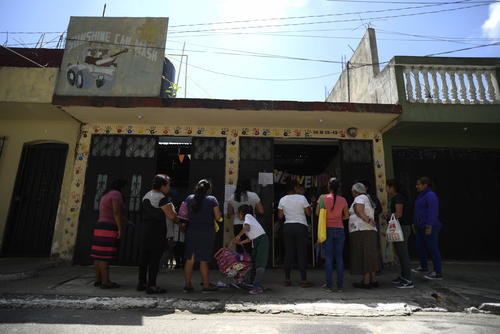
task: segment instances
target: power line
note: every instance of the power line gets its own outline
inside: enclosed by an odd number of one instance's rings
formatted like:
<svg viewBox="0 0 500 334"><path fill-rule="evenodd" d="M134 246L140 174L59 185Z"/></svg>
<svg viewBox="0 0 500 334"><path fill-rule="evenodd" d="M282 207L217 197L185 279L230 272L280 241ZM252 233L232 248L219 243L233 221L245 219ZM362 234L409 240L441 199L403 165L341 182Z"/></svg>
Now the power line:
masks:
<svg viewBox="0 0 500 334"><path fill-rule="evenodd" d="M382 32L380 33L408 36L422 38L428 38L439 41L451 42L462 41L491 41L500 40L500 38L482 38L460 37L446 37L442 36L424 35L413 34L400 32L396 32L383 29L377 29L377 32Z"/></svg>
<svg viewBox="0 0 500 334"><path fill-rule="evenodd" d="M14 54L36 65L41 68L46 68L46 66L44 66L29 58L9 48L2 45L0 45L0 47L1 47Z"/></svg>
<svg viewBox="0 0 500 334"><path fill-rule="evenodd" d="M383 4L446 4L449 2L435 2L437 1L431 2L409 1L385 1L371 0L373 1L367 0L328 0L326 1L337 2L347 2L351 3L355 2L360 3ZM467 1L465 2L476 3L494 3L498 1Z"/></svg>
<svg viewBox="0 0 500 334"><path fill-rule="evenodd" d="M310 25L319 24L340 23L358 21L362 19L343 19L341 20L333 20L312 22L292 23L281 24L261 25L250 26L236 27L216 28L208 29L188 30L182 31L172 31L168 34L194 33L201 32L212 32L232 30L252 29L265 28L276 27L293 26ZM414 16L447 12L455 11L465 9L473 8L488 5L486 4L474 4L476 5L465 6L453 8L430 11L414 13L403 14L397 15L393 15L378 17L364 18L361 20L370 21L381 20L393 18L397 18Z"/></svg>
<svg viewBox="0 0 500 334"><path fill-rule="evenodd" d="M460 0L458 1L450 1L435 3L421 3L425 5L419 6L414 6L402 8L388 8L377 10L369 10L353 12L335 13L323 14L311 15L299 16L277 17L270 18L252 19L242 20L226 21L210 22L189 24L175 25L170 26L169 28L189 27L209 25L232 24L240 23L259 22L299 19L329 17L333 16L356 15L374 13L386 12L393 11L400 11L404 10L425 8L437 6L450 5L463 3L471 1L469 0ZM494 1L481 1L481 3L494 3Z"/></svg>
<svg viewBox="0 0 500 334"><path fill-rule="evenodd" d="M341 61L330 60L320 59L315 59L300 57L295 57L279 55L268 54L262 53L257 53L249 51L235 50L231 51L243 52L249 55L260 57L270 58L285 59L294 60L307 61L327 63L341 64ZM136 48L136 47L143 48L146 46L142 45L130 44L126 44L107 42L98 42L98 43L110 45L116 45L121 47L125 47ZM84 39L67 38L67 41L75 41L93 43ZM152 49L163 50L167 49L165 47L150 46L146 47ZM192 52L203 52L205 51L193 50L186 50ZM230 54L229 52L225 54ZM231 55L236 55L235 53Z"/></svg>
<svg viewBox="0 0 500 334"><path fill-rule="evenodd" d="M446 54L458 52L463 51L480 48L492 46L500 46L500 42L496 42L496 43L485 44L471 47L454 50L441 52L432 54L425 55L428 57Z"/></svg>
<svg viewBox="0 0 500 334"><path fill-rule="evenodd" d="M329 73L324 75L311 77L299 78L278 79L274 78L267 78L253 77L243 76L225 73L212 70L189 63L188 66L201 70L215 74L231 77L242 79L252 80L267 81L295 81L310 80L322 78L340 74L342 72Z"/></svg>

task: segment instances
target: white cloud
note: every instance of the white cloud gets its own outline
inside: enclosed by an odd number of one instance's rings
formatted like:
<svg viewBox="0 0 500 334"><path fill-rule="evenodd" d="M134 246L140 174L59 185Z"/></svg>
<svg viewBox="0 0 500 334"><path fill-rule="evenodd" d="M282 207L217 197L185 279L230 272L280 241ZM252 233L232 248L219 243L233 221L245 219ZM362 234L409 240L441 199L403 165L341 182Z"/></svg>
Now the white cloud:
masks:
<svg viewBox="0 0 500 334"><path fill-rule="evenodd" d="M496 4L491 4L489 8L489 17L484 23L482 26L483 34L484 35L490 38L500 38L500 3L494 3Z"/></svg>

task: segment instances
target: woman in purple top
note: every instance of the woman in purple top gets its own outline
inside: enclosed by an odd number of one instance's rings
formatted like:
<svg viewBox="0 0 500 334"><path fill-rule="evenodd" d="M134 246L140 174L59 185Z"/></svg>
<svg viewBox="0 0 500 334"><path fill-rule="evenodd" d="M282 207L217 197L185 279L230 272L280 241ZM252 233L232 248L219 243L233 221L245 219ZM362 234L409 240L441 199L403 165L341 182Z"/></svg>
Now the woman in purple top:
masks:
<svg viewBox="0 0 500 334"><path fill-rule="evenodd" d="M221 217L218 201L214 196L210 196L211 189L211 185L208 180L202 179L198 183L195 189L195 193L188 196L185 200L188 206L189 218L185 238L185 257L186 261L184 269L185 281L184 293L193 291L193 287L191 281L193 268L195 261L200 261L200 273L202 277L203 288L201 292L206 293L212 292L218 290L214 287L211 287L209 281L209 264L213 255L213 249L216 233L214 227L214 219L218 221Z"/></svg>
<svg viewBox="0 0 500 334"><path fill-rule="evenodd" d="M424 275L425 279L434 280L442 280L442 275L441 256L438 247L438 236L442 225L438 218L439 208L439 203L438 198L431 188L431 180L427 177L420 177L416 183L416 188L419 194L415 202L414 217L414 224L416 228L416 246L420 261L420 266L412 271L415 272L428 272L427 261L427 251L429 251L432 259L434 272Z"/></svg>
<svg viewBox="0 0 500 334"><path fill-rule="evenodd" d="M119 241L121 234L123 224L128 222L124 215L125 210L122 193L121 192L127 182L122 179L118 179L111 182L107 191L100 201L99 210L99 218L95 226L93 236L90 256L94 259L94 267L96 275L96 279L94 286L104 289L115 288L119 287L119 284L109 281L109 261L117 259Z"/></svg>

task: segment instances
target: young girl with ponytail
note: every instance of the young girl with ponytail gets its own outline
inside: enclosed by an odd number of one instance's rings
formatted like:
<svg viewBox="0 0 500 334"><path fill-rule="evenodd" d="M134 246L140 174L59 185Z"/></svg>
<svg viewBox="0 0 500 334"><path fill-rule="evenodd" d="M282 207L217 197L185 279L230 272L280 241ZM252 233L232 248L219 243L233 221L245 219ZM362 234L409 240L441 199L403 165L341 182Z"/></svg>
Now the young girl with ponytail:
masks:
<svg viewBox="0 0 500 334"><path fill-rule="evenodd" d="M185 281L184 293L193 291L193 287L191 281L194 263L200 261L200 273L202 277L203 293L208 293L218 290L209 284L209 264L213 255L213 249L216 233L214 227L214 219L220 220L221 216L218 202L215 197L210 195L211 191L211 183L207 180L202 178L198 183L195 189L195 193L188 196L185 201L188 207L189 224L188 222L185 238L185 265L184 269Z"/></svg>

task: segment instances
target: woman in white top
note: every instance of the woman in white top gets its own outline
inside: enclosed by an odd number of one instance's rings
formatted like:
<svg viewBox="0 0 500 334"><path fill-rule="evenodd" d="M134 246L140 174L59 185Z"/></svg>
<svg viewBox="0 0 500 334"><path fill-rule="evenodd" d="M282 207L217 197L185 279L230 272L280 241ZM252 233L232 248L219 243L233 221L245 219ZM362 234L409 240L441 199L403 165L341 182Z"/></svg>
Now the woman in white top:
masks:
<svg viewBox="0 0 500 334"><path fill-rule="evenodd" d="M366 187L361 183L357 183L352 186L352 192L354 200L349 210L349 227L351 251L351 274L363 274L363 281L358 283L353 283L353 287L366 289L378 287L378 283L376 279L376 272L380 269L377 252L377 231L374 219L374 206L370 197L366 192Z"/></svg>
<svg viewBox="0 0 500 334"><path fill-rule="evenodd" d="M235 191L231 196L228 201L227 209L227 213L230 217L234 215L234 235L237 236L241 231L243 227L243 222L238 216L238 210L240 206L244 205L248 205L252 208L253 212L256 212L260 214L264 214L264 209L260 199L258 195L254 192L250 191L250 179L242 179L238 181ZM243 247L250 253L252 248L251 244L245 243ZM241 253L243 251L240 245L237 245L237 251ZM242 241L246 238L244 235Z"/></svg>
<svg viewBox="0 0 500 334"><path fill-rule="evenodd" d="M280 199L278 207L278 218L281 219L285 218L284 228L285 262L285 286L291 286L291 270L295 254L297 254L298 264L301 275L301 286L304 288L313 286L307 279L306 266L308 229L307 228L308 222L306 216L311 216L311 208L306 198L302 195L297 193L299 186L296 180L292 180L288 182L288 194Z"/></svg>

